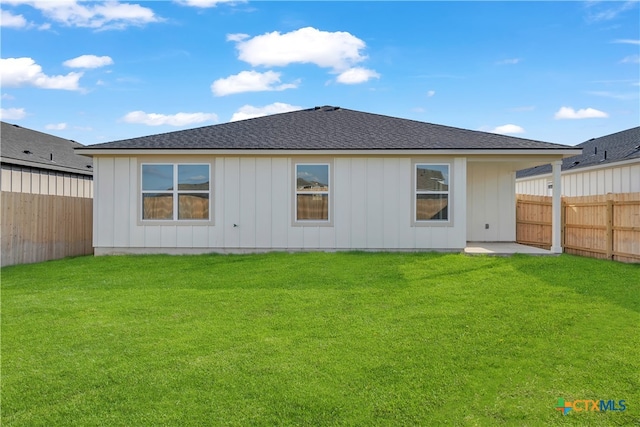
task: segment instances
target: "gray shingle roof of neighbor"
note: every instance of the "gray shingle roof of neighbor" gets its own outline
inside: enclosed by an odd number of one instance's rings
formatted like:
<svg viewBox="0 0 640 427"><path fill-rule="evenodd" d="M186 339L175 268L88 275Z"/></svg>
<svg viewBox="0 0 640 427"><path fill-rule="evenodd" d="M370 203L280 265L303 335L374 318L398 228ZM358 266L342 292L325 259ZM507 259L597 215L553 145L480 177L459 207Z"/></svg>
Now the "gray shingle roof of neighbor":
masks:
<svg viewBox="0 0 640 427"><path fill-rule="evenodd" d="M84 147L82 144L69 140L4 122L0 122L0 157L2 163L20 165L49 170L61 171L85 175L92 175L92 158L74 153L74 149Z"/></svg>
<svg viewBox="0 0 640 427"><path fill-rule="evenodd" d="M147 149L152 150L175 149L211 149L254 150L340 150L481 149L565 149L573 147L484 132L463 129L329 106L324 106L221 124L93 145L86 149Z"/></svg>
<svg viewBox="0 0 640 427"><path fill-rule="evenodd" d="M564 171L617 162L634 159L640 159L640 127L635 127L623 131L597 138L593 138L576 146L583 149L582 154L563 159L561 170ZM538 175L551 173L551 165L547 164L536 167L518 171L516 175L517 178L524 178Z"/></svg>

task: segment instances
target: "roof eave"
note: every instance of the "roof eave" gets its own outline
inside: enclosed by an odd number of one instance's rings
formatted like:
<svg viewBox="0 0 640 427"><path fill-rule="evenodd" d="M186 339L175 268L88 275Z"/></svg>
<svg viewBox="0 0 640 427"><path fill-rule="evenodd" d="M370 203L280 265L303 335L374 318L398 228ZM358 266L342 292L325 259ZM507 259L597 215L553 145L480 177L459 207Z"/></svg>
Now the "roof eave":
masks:
<svg viewBox="0 0 640 427"><path fill-rule="evenodd" d="M74 149L76 153L88 156L109 156L190 155L251 156L276 156L335 155L339 156L352 155L381 156L447 155L452 156L502 155L551 156L564 158L578 155L582 152L582 148L562 148L542 149L538 148L524 149L423 149L346 149L342 150L332 149L302 150L296 149L167 149L149 148L145 149L135 148L128 149L116 148L111 149L86 147Z"/></svg>
<svg viewBox="0 0 640 427"><path fill-rule="evenodd" d="M8 164L20 166L25 166L36 169L56 171L84 175L93 176L93 170L87 170L79 169L68 167L52 164L48 164L33 162L26 161L4 157L0 157L0 162L3 164Z"/></svg>
<svg viewBox="0 0 640 427"><path fill-rule="evenodd" d="M640 157L637 158L622 160L608 162L604 162L599 164L594 164L582 166L578 166L568 169L563 169L560 174L567 175L575 173L580 173L609 168L610 167L620 167L633 164L640 163ZM523 181L527 180L544 178L552 175L550 172L544 172L542 173L533 174L517 178L517 181Z"/></svg>

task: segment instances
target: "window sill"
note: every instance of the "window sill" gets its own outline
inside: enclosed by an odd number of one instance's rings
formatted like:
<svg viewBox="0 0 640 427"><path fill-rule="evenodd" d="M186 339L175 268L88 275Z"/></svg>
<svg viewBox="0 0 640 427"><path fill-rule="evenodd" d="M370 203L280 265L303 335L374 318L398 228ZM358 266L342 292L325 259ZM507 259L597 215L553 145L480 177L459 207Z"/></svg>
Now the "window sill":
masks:
<svg viewBox="0 0 640 427"><path fill-rule="evenodd" d="M214 226L215 224L213 220L138 220L138 226Z"/></svg>

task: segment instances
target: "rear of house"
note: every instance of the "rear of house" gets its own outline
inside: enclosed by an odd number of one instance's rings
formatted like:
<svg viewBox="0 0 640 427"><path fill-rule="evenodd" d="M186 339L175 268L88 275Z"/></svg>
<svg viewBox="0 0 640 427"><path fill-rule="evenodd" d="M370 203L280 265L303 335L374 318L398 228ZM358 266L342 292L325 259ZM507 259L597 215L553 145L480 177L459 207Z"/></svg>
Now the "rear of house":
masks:
<svg viewBox="0 0 640 427"><path fill-rule="evenodd" d="M515 171L524 167L559 161L565 156L580 153L571 147L431 124L332 107L318 108L86 147L77 151L94 157L96 185L94 237L95 254L128 253L156 253L249 252L265 250L462 250L469 241L515 241Z"/></svg>

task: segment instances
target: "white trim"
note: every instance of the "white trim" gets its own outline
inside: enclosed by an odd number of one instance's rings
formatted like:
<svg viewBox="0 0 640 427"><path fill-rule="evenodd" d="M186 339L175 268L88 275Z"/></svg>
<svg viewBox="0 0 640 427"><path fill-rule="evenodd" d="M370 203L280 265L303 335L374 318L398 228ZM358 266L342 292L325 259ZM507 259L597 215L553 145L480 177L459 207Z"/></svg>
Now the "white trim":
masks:
<svg viewBox="0 0 640 427"><path fill-rule="evenodd" d="M176 226L199 225L214 225L213 197L212 164L207 162L192 162L184 161L164 162L142 161L138 163L139 180L138 193L138 210L137 219L138 225L145 226L154 226L171 225ZM208 195L208 211L209 217L205 219L178 219L179 195L185 193L196 193ZM155 193L172 194L173 203L173 208L172 219L147 219L143 218L144 208L144 193ZM209 190L179 190L178 186L179 172L179 167L184 165L201 166L207 166L209 175L208 180L209 186ZM172 166L173 184L173 190L143 190L143 168L147 165L160 166L158 165Z"/></svg>
<svg viewBox="0 0 640 427"><path fill-rule="evenodd" d="M174 255L226 254L245 254L278 253L322 252L326 253L349 252L353 251L370 252L387 252L410 253L436 252L449 253L463 253L465 248L303 248L299 247L289 248L245 248L237 247L215 248L167 247L94 247L94 256L123 255L161 254Z"/></svg>
<svg viewBox="0 0 640 427"><path fill-rule="evenodd" d="M412 196L411 205L411 221L410 223L412 227L453 227L454 224L453 211L454 204L452 195L454 190L454 159L413 158L411 162L412 166L411 179L411 192ZM448 191L445 193L448 195L447 214L447 220L417 220L417 194L444 194L444 192L424 192L418 193L417 186L417 169L419 165L439 165L448 167L449 177Z"/></svg>
<svg viewBox="0 0 640 427"><path fill-rule="evenodd" d="M427 156L444 155L453 156L510 155L527 157L536 155L551 156L550 161L559 156L564 157L571 157L582 153L582 149L569 148L549 149L382 149L360 150L287 150L275 149L271 150L259 149L246 149L242 150L234 149L103 149L86 147L75 149L76 153L89 156L98 155L114 156L121 155L127 156L174 155L257 156L380 156L386 157L391 156Z"/></svg>
<svg viewBox="0 0 640 427"><path fill-rule="evenodd" d="M561 172L562 161L559 160L552 163L553 177L552 210L552 245L550 249L553 254L560 254L563 250L561 244L561 206L562 184Z"/></svg>
<svg viewBox="0 0 640 427"><path fill-rule="evenodd" d="M4 157L0 157L0 163L8 165L15 165L29 167L35 169L45 170L50 171L65 172L73 174L88 176L93 176L93 164L92 168L80 169L69 167L56 165L55 163L42 163L26 161ZM87 165L92 161L87 160Z"/></svg>
<svg viewBox="0 0 640 427"><path fill-rule="evenodd" d="M334 195L333 187L334 183L333 176L333 159L319 159L315 160L309 159L292 159L293 172L292 185L293 183L292 222L292 226L333 227L333 193ZM298 194L327 194L328 202L328 220L299 220L297 217L297 198ZM328 190L321 192L312 192L298 191L297 184L297 169L299 165L318 166L327 166L328 170Z"/></svg>

